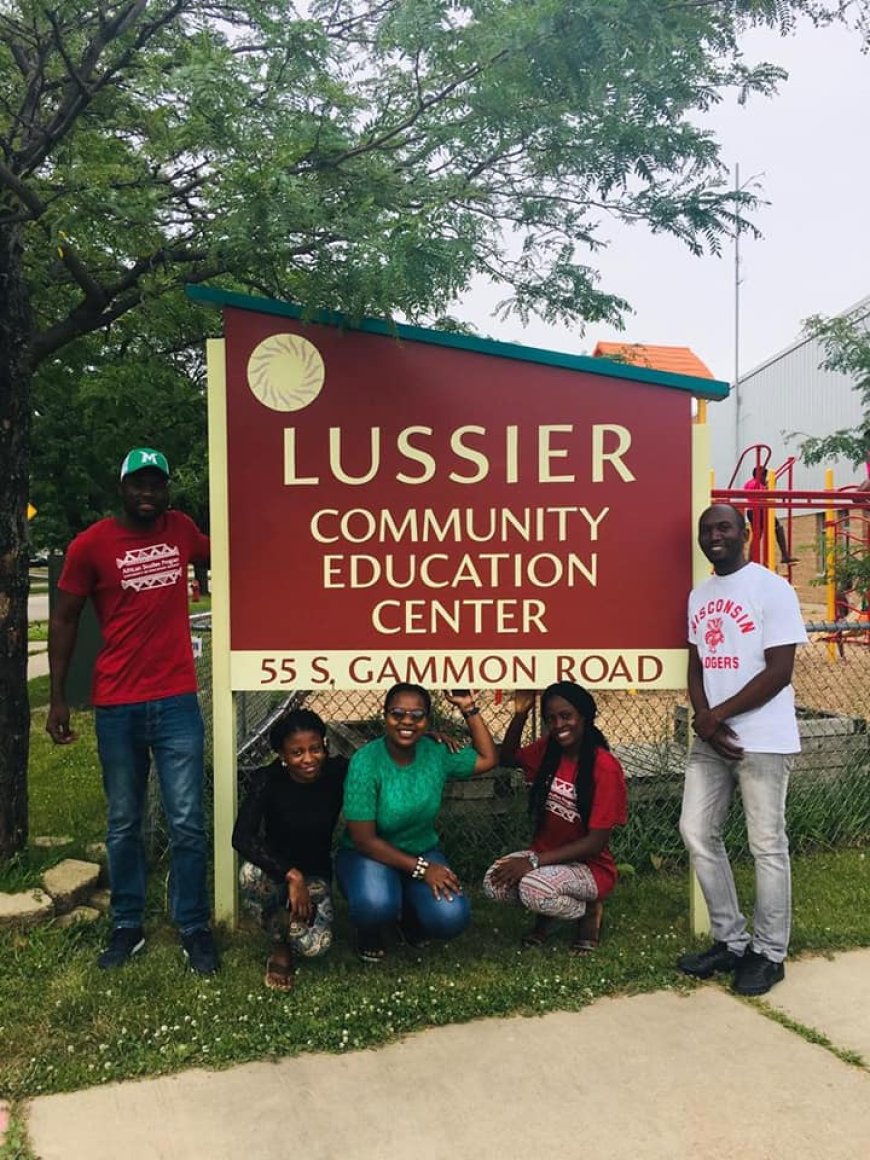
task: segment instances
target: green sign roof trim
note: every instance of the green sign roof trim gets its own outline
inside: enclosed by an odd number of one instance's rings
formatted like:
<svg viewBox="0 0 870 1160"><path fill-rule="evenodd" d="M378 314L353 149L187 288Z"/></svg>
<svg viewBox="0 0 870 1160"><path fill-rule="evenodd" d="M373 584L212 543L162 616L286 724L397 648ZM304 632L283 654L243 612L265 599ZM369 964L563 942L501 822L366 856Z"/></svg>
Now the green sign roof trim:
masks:
<svg viewBox="0 0 870 1160"><path fill-rule="evenodd" d="M272 299L250 296L203 285L189 284L185 289L189 298L202 304L233 308L292 318L318 324L340 326L346 329L439 346L610 377L642 382L684 391L700 399L721 400L728 396L731 387L727 382L661 371L607 359L576 355L475 337L370 318L353 323L342 313L322 310L308 317L302 306Z"/></svg>

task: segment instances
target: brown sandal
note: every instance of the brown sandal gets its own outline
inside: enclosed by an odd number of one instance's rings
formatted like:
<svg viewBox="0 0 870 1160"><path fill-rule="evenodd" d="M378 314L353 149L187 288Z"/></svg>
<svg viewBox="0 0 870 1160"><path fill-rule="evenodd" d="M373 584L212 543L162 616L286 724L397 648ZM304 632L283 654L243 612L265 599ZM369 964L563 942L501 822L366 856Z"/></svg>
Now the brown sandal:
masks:
<svg viewBox="0 0 870 1160"><path fill-rule="evenodd" d="M587 906L586 912L582 918L578 920L575 937L569 948L572 955L584 955L595 951L599 944L603 920L603 902L595 901Z"/></svg>
<svg viewBox="0 0 870 1160"><path fill-rule="evenodd" d="M527 949L543 947L550 939L557 928L557 920L544 916L539 916L536 920L533 927L521 940L521 946Z"/></svg>
<svg viewBox="0 0 870 1160"><path fill-rule="evenodd" d="M292 954L288 947L282 952L274 952L267 958L266 971L264 977L264 984L268 989L277 991L288 992L293 989L295 980Z"/></svg>
<svg viewBox="0 0 870 1160"><path fill-rule="evenodd" d="M397 931L401 944L412 950L422 950L428 948L431 944L431 939L425 935L415 915L411 913L403 914L397 926Z"/></svg>

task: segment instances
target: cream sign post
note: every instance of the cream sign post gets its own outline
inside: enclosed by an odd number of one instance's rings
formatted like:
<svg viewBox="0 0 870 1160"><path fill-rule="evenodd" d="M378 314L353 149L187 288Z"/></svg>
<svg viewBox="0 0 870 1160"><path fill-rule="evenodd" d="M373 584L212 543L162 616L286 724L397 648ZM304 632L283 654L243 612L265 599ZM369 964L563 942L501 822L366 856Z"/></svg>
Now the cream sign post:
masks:
<svg viewBox="0 0 870 1160"><path fill-rule="evenodd" d="M727 385L625 365L376 322L344 328L337 319L302 322L298 308L192 287L191 297L223 306L225 342L209 346L209 392L218 910L228 914L235 894L229 838L235 806L233 691L382 689L401 679L439 687L540 687L567 678L597 689L683 688L685 676L685 597L693 576L692 397L724 398Z"/></svg>

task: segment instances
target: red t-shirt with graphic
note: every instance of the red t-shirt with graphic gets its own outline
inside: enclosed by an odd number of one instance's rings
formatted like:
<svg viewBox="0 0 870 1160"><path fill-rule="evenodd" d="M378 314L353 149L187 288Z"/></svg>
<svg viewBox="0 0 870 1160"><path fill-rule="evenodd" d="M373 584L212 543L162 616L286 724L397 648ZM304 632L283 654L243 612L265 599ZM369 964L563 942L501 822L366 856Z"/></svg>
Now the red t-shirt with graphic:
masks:
<svg viewBox="0 0 870 1160"><path fill-rule="evenodd" d="M102 519L76 537L69 546L58 588L77 596L92 598L104 642L95 664L92 687L93 705L103 706L149 701L196 691L196 676L189 628L187 584L188 563L208 560L209 542L188 516L170 509L146 532L128 529L115 518Z"/></svg>
<svg viewBox="0 0 870 1160"><path fill-rule="evenodd" d="M584 838L588 831L577 811L575 785L577 767L576 758L564 756L556 770L545 805L543 820L533 837L532 848L537 854L550 851ZM597 748L593 771L593 799L588 829L609 829L627 822L627 793L623 769L615 756L604 748ZM595 879L600 899L613 889L619 875L609 846L586 862ZM545 735L517 752L516 761L524 773L527 783L532 783L542 763L548 739Z"/></svg>

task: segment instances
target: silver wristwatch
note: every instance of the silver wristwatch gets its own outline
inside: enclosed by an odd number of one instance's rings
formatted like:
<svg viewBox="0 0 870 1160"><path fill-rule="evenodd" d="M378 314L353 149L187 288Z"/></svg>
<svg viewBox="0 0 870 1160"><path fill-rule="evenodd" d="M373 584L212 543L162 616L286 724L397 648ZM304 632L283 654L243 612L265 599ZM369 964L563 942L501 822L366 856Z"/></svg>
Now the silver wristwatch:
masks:
<svg viewBox="0 0 870 1160"><path fill-rule="evenodd" d="M528 860L533 870L537 870L540 864L538 855L535 851L530 851L527 855Z"/></svg>

